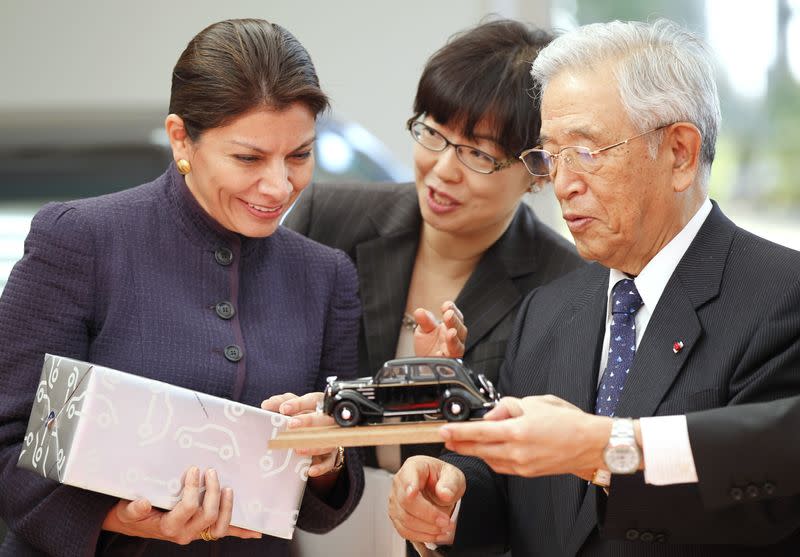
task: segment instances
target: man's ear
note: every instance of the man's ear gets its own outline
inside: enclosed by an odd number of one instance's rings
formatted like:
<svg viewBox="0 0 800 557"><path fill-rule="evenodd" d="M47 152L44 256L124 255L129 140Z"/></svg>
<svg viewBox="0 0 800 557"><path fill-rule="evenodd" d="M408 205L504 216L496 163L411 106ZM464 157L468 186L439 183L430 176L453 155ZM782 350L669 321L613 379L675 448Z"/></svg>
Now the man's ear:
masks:
<svg viewBox="0 0 800 557"><path fill-rule="evenodd" d="M677 192L682 192L688 189L694 183L699 171L699 162L702 137L698 128L693 124L686 122L678 122L668 128L665 140L669 146L672 157L673 189Z"/></svg>
<svg viewBox="0 0 800 557"><path fill-rule="evenodd" d="M187 134L184 122L182 118L175 114L169 114L165 120L165 127L173 155L173 160L185 159L190 161L190 150L191 140Z"/></svg>

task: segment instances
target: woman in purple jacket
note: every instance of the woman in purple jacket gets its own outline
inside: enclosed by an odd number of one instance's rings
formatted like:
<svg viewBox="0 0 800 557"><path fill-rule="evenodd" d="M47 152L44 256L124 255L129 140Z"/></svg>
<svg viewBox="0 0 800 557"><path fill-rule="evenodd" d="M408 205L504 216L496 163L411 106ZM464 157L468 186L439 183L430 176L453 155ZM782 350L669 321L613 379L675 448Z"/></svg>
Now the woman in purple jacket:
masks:
<svg viewBox="0 0 800 557"><path fill-rule="evenodd" d="M328 105L307 52L287 30L262 20L230 20L211 25L191 40L175 66L166 128L176 163L155 181L120 193L75 202L47 204L34 218L22 260L15 266L0 302L0 515L10 527L0 555L114 556L119 555L288 555L287 541L229 526L234 493L221 487L213 470L187 470L181 502L171 511L156 510L145 500L125 501L53 482L15 467L45 352L92 362L253 405L276 393L322 391L326 375L354 376L360 311L355 270L347 256L278 226L281 217L312 178L316 118ZM346 518L359 500L364 480L357 454L333 450L314 455L297 526L316 533L329 530Z"/></svg>

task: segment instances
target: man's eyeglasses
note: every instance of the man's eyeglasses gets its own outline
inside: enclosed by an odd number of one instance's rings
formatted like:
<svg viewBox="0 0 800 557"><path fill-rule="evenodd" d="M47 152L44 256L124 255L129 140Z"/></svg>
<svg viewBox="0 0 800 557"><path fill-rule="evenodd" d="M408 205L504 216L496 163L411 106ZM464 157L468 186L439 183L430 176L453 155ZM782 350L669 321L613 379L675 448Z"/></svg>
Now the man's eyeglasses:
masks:
<svg viewBox="0 0 800 557"><path fill-rule="evenodd" d="M515 158L499 161L490 155L472 146L455 144L450 141L439 132L418 120L409 120L408 125L412 138L423 147L434 152L442 152L449 146L454 147L458 160L471 170L484 174L490 174L508 167L517 162Z"/></svg>
<svg viewBox="0 0 800 557"><path fill-rule="evenodd" d="M567 146L562 148L555 154L543 149L537 148L525 150L519 156L529 173L535 176L548 176L553 179L557 171L558 159L562 160L571 171L578 173L592 173L599 169L601 162L598 156L599 154L628 143L635 139L667 127L673 124L665 124L646 131L614 144L593 150L582 146Z"/></svg>

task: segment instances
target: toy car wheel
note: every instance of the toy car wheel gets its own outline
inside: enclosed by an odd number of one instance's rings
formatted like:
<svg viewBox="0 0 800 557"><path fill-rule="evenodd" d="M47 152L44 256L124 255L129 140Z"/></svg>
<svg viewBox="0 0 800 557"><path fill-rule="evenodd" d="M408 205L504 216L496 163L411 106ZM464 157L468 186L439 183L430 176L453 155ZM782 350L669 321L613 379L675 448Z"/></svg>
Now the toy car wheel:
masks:
<svg viewBox="0 0 800 557"><path fill-rule="evenodd" d="M447 421L463 421L468 419L470 415L470 410L467 402L463 397L456 395L446 398L442 405L442 413Z"/></svg>
<svg viewBox="0 0 800 557"><path fill-rule="evenodd" d="M343 427L349 427L357 425L361 419L361 413L356 404L348 400L338 402L334 409L334 418L337 424Z"/></svg>

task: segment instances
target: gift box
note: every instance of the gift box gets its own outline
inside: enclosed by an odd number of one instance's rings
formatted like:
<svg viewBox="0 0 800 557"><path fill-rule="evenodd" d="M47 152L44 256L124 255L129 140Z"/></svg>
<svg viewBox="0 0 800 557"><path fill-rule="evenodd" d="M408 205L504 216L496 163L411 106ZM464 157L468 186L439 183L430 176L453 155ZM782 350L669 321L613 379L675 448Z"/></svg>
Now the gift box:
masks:
<svg viewBox="0 0 800 557"><path fill-rule="evenodd" d="M65 484L130 500L145 496L155 507L171 510L180 499L183 473L192 465L217 470L221 486L234 490L233 525L288 539L292 537L306 483L311 458L298 456L291 450L270 450L267 442L287 427L285 416L217 397L85 362L47 354L45 359L18 465Z"/></svg>

